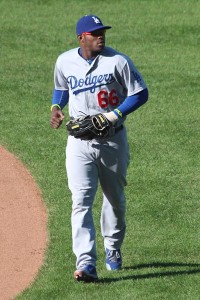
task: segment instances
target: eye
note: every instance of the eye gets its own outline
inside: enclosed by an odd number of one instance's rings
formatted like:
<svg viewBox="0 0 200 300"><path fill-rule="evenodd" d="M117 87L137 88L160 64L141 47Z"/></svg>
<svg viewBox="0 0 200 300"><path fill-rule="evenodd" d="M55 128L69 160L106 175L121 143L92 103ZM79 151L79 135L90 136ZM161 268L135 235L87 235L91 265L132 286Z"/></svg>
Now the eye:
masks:
<svg viewBox="0 0 200 300"><path fill-rule="evenodd" d="M92 34L92 36L101 36L105 35L106 31L107 30L96 30L98 31L94 31L90 34Z"/></svg>

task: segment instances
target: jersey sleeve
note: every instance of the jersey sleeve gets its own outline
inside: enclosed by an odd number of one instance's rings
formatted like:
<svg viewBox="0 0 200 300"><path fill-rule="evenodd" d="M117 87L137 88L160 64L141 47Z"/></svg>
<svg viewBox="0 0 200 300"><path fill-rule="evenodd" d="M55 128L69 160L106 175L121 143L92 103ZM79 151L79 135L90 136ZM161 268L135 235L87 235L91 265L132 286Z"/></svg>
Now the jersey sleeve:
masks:
<svg viewBox="0 0 200 300"><path fill-rule="evenodd" d="M127 97L122 104L117 107L114 111L115 114L119 117L123 117L134 111L147 102L148 98L148 90L147 88L141 91L136 94Z"/></svg>
<svg viewBox="0 0 200 300"><path fill-rule="evenodd" d="M62 109L66 106L69 100L69 91L67 90L57 90L55 88L52 96L52 106L57 106L61 108Z"/></svg>
<svg viewBox="0 0 200 300"><path fill-rule="evenodd" d="M68 86L67 81L63 73L62 68L62 64L60 59L58 58L55 65L54 74L54 86L55 90L62 90L60 91L68 90Z"/></svg>
<svg viewBox="0 0 200 300"><path fill-rule="evenodd" d="M142 77L142 76L135 66L133 62L128 58L127 58L126 62L122 70L121 77L123 87L124 86L127 91L127 96L131 96L147 88L147 87L143 78Z"/></svg>

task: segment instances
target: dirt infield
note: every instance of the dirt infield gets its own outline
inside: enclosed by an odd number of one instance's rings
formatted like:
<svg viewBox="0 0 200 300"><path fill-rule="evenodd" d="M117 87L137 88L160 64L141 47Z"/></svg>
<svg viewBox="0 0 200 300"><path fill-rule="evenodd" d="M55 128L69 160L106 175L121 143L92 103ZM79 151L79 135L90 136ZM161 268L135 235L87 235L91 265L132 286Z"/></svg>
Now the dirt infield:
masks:
<svg viewBox="0 0 200 300"><path fill-rule="evenodd" d="M4 300L13 299L19 293L30 285L34 280L43 262L47 241L47 229L46 231L47 217L46 210L39 190L30 174L19 160L13 155L0 146L0 299Z"/></svg>

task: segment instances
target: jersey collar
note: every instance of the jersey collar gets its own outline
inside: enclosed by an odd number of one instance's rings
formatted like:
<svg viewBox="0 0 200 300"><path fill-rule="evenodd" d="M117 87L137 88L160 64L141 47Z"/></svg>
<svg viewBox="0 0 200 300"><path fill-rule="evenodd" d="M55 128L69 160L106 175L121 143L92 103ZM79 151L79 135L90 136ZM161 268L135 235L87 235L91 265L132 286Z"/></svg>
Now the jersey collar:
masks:
<svg viewBox="0 0 200 300"><path fill-rule="evenodd" d="M88 62L88 64L90 64L91 66L92 62L96 59L96 57L88 60L83 57L82 54L82 49L80 48L78 48L78 53L84 60Z"/></svg>

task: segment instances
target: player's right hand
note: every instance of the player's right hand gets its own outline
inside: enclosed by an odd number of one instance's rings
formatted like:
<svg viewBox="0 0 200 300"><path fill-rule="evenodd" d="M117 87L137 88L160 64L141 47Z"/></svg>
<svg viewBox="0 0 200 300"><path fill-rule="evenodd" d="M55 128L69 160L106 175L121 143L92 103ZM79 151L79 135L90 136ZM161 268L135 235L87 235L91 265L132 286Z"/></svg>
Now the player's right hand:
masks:
<svg viewBox="0 0 200 300"><path fill-rule="evenodd" d="M53 107L51 114L50 124L52 128L56 129L59 128L63 121L64 117L64 115L62 111L57 107Z"/></svg>

